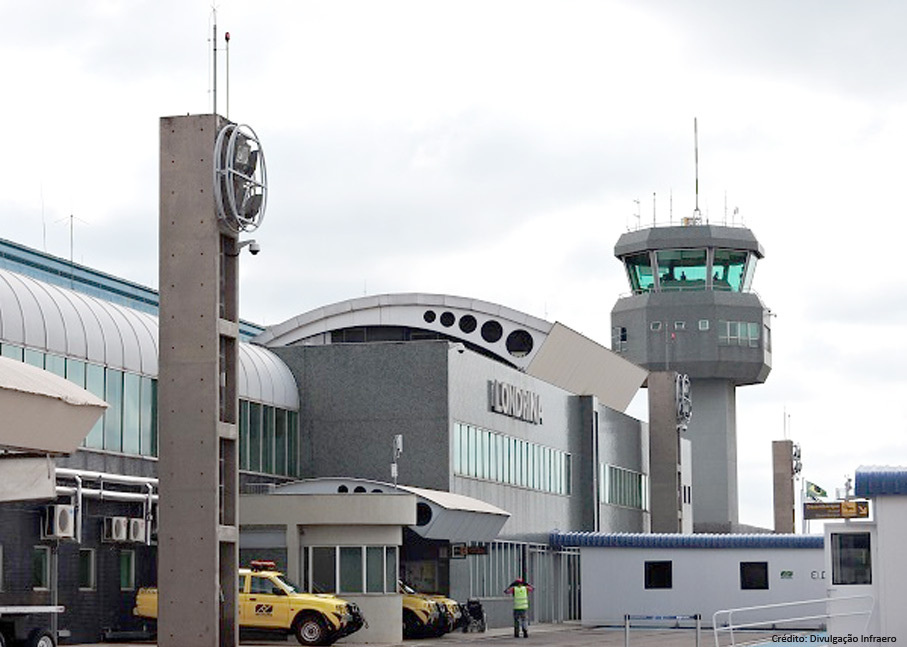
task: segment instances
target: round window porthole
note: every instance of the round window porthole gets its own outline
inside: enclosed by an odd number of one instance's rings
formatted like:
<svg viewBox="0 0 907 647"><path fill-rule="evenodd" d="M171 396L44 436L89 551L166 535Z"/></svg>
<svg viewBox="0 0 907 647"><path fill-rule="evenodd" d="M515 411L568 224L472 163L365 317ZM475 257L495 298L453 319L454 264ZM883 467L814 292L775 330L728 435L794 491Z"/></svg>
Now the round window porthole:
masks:
<svg viewBox="0 0 907 647"><path fill-rule="evenodd" d="M508 335L506 342L506 347L509 353L515 357L524 357L532 351L533 345L533 340L531 335L525 330L520 329L512 332Z"/></svg>
<svg viewBox="0 0 907 647"><path fill-rule="evenodd" d="M417 502L417 515L416 526L426 526L431 520L433 515L431 507L427 504L423 502Z"/></svg>
<svg viewBox="0 0 907 647"><path fill-rule="evenodd" d="M340 485L337 489L338 493L348 493L348 487L345 485Z"/></svg>
<svg viewBox="0 0 907 647"><path fill-rule="evenodd" d="M494 343L500 340L503 334L503 328L499 322L491 320L484 323L481 328L481 335L484 341L490 343Z"/></svg>
<svg viewBox="0 0 907 647"><path fill-rule="evenodd" d="M426 323L433 323L436 318L436 313L432 310L428 310L423 313L423 318Z"/></svg>
<svg viewBox="0 0 907 647"><path fill-rule="evenodd" d="M471 333L475 331L477 327L477 322L474 316L470 315L465 315L460 318L459 325L460 330L465 333Z"/></svg>
<svg viewBox="0 0 907 647"><path fill-rule="evenodd" d="M450 312L448 311L441 314L440 319L441 324L446 327L450 327L454 324L455 320L455 316Z"/></svg>
<svg viewBox="0 0 907 647"><path fill-rule="evenodd" d="M372 490L372 493L383 493L383 490L376 488Z"/></svg>
<svg viewBox="0 0 907 647"><path fill-rule="evenodd" d="M367 491L365 487L361 486L357 486L354 490L355 493L364 493Z"/></svg>

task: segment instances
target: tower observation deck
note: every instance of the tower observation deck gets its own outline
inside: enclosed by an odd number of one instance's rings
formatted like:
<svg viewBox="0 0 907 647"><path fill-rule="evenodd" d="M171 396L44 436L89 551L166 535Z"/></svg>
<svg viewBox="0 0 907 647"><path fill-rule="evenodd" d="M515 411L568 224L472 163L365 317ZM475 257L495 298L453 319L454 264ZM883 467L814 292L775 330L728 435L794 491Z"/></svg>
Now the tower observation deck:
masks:
<svg viewBox="0 0 907 647"><path fill-rule="evenodd" d="M611 313L613 351L651 371L674 371L690 375L694 414L686 432L692 443L692 494L694 531L699 532L732 532L739 526L738 511L736 430L736 386L764 383L771 369L771 343L770 312L751 288L756 264L765 253L750 229L738 226L695 223L647 228L622 234L615 247L615 256L624 264L632 293L618 299Z"/></svg>

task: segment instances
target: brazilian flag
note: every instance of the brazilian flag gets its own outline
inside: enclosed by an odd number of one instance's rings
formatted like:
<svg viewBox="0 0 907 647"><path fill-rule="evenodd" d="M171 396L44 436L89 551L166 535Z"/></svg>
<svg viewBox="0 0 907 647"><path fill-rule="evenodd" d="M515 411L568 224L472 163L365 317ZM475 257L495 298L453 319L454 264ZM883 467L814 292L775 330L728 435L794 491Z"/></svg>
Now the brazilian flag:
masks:
<svg viewBox="0 0 907 647"><path fill-rule="evenodd" d="M827 492L822 488L816 484L805 480L806 493L807 497L814 500L818 500L820 498L824 498L828 496Z"/></svg>

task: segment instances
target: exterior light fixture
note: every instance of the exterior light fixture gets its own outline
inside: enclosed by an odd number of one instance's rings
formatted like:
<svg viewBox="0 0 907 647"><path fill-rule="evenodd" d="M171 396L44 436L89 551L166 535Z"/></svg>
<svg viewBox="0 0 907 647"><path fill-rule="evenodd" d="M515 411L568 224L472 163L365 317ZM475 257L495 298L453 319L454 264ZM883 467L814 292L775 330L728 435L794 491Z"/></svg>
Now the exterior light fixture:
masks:
<svg viewBox="0 0 907 647"><path fill-rule="evenodd" d="M219 132L216 140L214 154L214 190L217 215L222 226L234 233L255 231L260 225L265 215L268 187L265 161L262 147L254 131L248 126L228 123Z"/></svg>

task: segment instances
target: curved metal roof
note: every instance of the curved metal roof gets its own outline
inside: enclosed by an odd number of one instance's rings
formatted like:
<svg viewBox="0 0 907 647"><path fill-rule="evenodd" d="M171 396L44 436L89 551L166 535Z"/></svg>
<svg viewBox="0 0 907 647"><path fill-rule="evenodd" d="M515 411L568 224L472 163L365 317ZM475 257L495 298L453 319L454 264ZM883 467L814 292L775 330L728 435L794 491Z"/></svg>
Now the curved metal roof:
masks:
<svg viewBox="0 0 907 647"><path fill-rule="evenodd" d="M93 297L0 268L0 342L13 344L55 355L74 358L120 370L155 377L158 373L158 319L153 315ZM286 365L268 349L240 342L240 357L239 397L290 409L298 409L298 392L295 380Z"/></svg>
<svg viewBox="0 0 907 647"><path fill-rule="evenodd" d="M859 466L855 472L854 492L857 497L869 498L879 496L907 496L907 468L903 467L879 466Z"/></svg>
<svg viewBox="0 0 907 647"><path fill-rule="evenodd" d="M824 537L820 535L768 534L651 534L576 532L553 532L549 537L551 545L566 547L648 548L736 549L747 548L788 548L821 549L824 545Z"/></svg>
<svg viewBox="0 0 907 647"><path fill-rule="evenodd" d="M403 293L357 298L316 309L270 327L253 341L269 347L332 343L331 332L350 328L397 327L426 331L461 341L537 378L574 393L596 395L607 407L624 412L647 376L647 372L608 349L559 323L552 323L506 307L475 299L446 295L419 293Z"/></svg>
<svg viewBox="0 0 907 647"><path fill-rule="evenodd" d="M0 269L0 340L49 353L78 359L144 375L157 375L158 366L157 319L149 314L130 309L12 272Z"/></svg>
<svg viewBox="0 0 907 647"><path fill-rule="evenodd" d="M506 362L524 369L529 365L554 324L503 306L479 300L455 296L423 293L402 293L355 298L312 310L270 327L256 338L255 342L271 347L305 343L332 331L346 328L376 326L401 326L429 331L455 338L482 348ZM531 347L526 353L524 344L516 353L508 349L508 339L512 350L515 339L525 340L527 333L531 339Z"/></svg>
<svg viewBox="0 0 907 647"><path fill-rule="evenodd" d="M286 364L272 352L261 346L240 342L239 347L239 393L242 398L275 405L292 410L299 410L299 394L295 379Z"/></svg>

